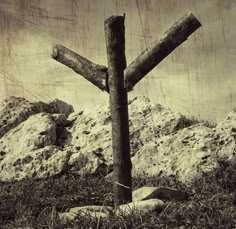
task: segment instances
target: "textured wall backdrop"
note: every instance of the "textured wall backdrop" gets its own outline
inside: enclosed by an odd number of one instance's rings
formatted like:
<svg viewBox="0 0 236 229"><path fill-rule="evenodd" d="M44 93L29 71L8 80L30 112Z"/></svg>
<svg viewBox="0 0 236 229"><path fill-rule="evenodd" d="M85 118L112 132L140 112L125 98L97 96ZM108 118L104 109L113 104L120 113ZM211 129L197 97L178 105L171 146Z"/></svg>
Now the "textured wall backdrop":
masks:
<svg viewBox="0 0 236 229"><path fill-rule="evenodd" d="M104 19L113 14L121 14L126 13L126 55L128 64L144 49L161 36L181 16L190 11L201 21L202 27L198 30L184 43L151 72L144 80L140 82L130 96L139 94L147 96L152 100L188 115L215 120L219 120L236 105L236 77L235 73L236 67L236 32L235 28L236 14L236 0L231 0L0 0L0 100L10 95L23 96L29 99L46 101L56 98L62 99L72 104L77 108L88 108L98 103L108 105L108 96L69 69L50 58L50 52L53 45L59 43L74 50L80 54L97 63L107 65L104 34Z"/></svg>

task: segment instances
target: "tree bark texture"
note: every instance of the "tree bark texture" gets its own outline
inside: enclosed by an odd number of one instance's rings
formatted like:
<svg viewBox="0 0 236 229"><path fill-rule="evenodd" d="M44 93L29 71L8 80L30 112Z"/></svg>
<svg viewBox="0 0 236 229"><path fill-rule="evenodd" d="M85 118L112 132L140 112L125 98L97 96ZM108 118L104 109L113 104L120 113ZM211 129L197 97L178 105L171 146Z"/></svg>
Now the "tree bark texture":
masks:
<svg viewBox="0 0 236 229"><path fill-rule="evenodd" d="M124 70L126 66L125 51L125 38L124 34L125 30L124 25L124 16L113 16L105 20L105 32L108 63L108 81L110 97L109 101L110 103L110 107L112 127L112 137L113 159L113 181L115 206L132 201L132 185L131 170L130 145L129 134L128 111L127 92L124 85Z"/></svg>
<svg viewBox="0 0 236 229"><path fill-rule="evenodd" d="M182 43L196 30L201 26L200 22L196 19L192 13L189 13L183 17L176 22L164 35L159 42L157 41L155 42L149 47L145 50L125 69L125 86L128 91L132 90L135 85L147 74L167 56L176 48Z"/></svg>
<svg viewBox="0 0 236 229"><path fill-rule="evenodd" d="M96 64L83 57L67 48L59 44L58 44L53 47L52 55L53 56L51 57L60 62L68 67L72 69L77 73L81 75L86 79L99 88L103 91L108 91L107 82L107 67L99 65Z"/></svg>

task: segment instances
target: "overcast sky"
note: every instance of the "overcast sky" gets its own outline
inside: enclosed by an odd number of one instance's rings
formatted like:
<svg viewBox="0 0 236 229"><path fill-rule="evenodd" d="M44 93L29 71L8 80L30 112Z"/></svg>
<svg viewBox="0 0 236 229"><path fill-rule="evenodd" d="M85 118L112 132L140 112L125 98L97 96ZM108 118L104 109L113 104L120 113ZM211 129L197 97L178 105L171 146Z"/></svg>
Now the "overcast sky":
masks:
<svg viewBox="0 0 236 229"><path fill-rule="evenodd" d="M0 0L0 99L12 95L25 97L29 99L46 101L59 98L73 104L76 109L83 108L88 108L98 103L108 105L108 95L97 88L69 69L50 58L51 49L57 42L77 52L81 55L99 64L107 65L104 31L104 20L111 15L126 13L125 25L126 29L126 56L128 64L147 47L154 41L159 39L168 28L177 20L185 14L190 11L199 19L202 25L193 35L162 62L138 84L130 95L145 95L155 102L158 102L175 110L191 116L218 120L226 115L236 104L236 31L235 27L236 15L236 0Z"/></svg>

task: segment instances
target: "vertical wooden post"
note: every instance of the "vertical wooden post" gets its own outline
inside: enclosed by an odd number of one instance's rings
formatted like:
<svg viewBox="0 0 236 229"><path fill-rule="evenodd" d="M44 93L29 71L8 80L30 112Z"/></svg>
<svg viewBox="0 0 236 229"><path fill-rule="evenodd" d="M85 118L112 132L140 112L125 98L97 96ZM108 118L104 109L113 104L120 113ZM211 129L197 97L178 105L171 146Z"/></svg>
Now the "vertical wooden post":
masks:
<svg viewBox="0 0 236 229"><path fill-rule="evenodd" d="M132 188L131 167L129 134L128 111L127 92L124 83L124 70L126 67L125 51L124 20L124 16L112 16L105 20L105 31L107 52L108 64L108 82L110 97L110 107L112 126L112 137L113 159L113 174L114 196L115 206L132 201Z"/></svg>

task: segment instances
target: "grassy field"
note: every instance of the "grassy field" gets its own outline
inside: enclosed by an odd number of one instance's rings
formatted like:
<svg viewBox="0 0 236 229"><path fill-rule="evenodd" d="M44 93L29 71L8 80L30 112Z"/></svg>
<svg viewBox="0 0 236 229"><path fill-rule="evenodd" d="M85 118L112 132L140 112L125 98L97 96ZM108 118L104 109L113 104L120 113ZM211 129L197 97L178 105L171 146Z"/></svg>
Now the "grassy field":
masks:
<svg viewBox="0 0 236 229"><path fill-rule="evenodd" d="M153 186L163 186L186 190L190 195L189 201L179 202L171 201L166 203L166 207L162 212L142 217L138 216L126 217L116 217L105 220L91 219L78 219L74 225L61 225L57 218L57 212L62 212L72 207L95 204L96 205L113 205L112 184L101 177L92 176L86 177L80 177L73 174L65 174L60 177L55 177L44 180L27 180L11 183L0 182L0 228L4 229L23 228L41 228L45 229L76 228L213 228L236 228L236 201L235 197L236 187L236 162L230 162L220 161L220 168L194 181L192 185L188 187L176 181L174 178L162 177L143 178L133 179L133 189L146 185Z"/></svg>

